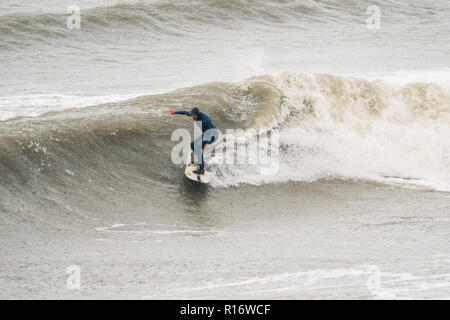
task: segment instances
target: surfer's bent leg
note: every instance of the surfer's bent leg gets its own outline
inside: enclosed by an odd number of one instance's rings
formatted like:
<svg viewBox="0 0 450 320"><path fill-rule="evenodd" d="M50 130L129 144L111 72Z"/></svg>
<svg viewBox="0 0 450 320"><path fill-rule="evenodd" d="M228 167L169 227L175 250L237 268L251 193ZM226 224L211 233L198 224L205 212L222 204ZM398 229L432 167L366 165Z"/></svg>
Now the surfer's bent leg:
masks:
<svg viewBox="0 0 450 320"><path fill-rule="evenodd" d="M204 148L206 144L210 145L213 144L218 136L218 130L216 129L209 129L202 137L202 147L201 162L199 167L199 171L204 171L204 158L203 156L204 152Z"/></svg>

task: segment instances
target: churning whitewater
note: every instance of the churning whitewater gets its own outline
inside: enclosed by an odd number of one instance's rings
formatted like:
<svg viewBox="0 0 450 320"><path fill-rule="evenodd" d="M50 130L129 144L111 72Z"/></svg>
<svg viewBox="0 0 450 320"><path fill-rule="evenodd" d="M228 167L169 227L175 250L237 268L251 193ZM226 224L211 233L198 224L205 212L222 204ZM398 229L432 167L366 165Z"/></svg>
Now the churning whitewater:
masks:
<svg viewBox="0 0 450 320"><path fill-rule="evenodd" d="M448 90L434 83L415 83L404 85L394 85L381 81L372 81L321 74L301 74L284 72L275 76L258 76L236 83L217 82L178 90L162 94L141 96L124 101L46 113L36 117L21 117L5 120L1 129L2 158L1 169L3 180L13 184L23 180L63 177L70 180L73 175L80 175L86 180L102 181L110 177L111 167L115 171L117 182L125 183L131 175L137 175L152 163L148 178L163 181L172 177L174 168L166 162L174 143L170 138L170 133L180 126L192 129L185 119L172 119L166 112L168 105L186 110L195 105L210 114L220 128L241 129L245 131L264 128L280 130L280 169L277 175L262 176L254 165L232 165L210 166L215 175L213 186L224 187L242 184L278 183L289 181L315 181L326 178L374 180L381 182L450 192L450 94ZM131 149L136 162L127 167Z"/></svg>

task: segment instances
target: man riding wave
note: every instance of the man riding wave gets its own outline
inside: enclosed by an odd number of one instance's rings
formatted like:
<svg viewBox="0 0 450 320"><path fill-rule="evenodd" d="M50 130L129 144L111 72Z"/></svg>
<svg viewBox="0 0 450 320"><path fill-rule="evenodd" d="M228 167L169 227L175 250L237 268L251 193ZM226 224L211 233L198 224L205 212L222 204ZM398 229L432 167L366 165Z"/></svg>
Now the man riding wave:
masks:
<svg viewBox="0 0 450 320"><path fill-rule="evenodd" d="M193 172L196 174L203 174L205 170L204 171L204 166L203 151L207 149L216 139L218 136L218 132L216 127L212 121L210 116L205 113L200 111L197 107L193 107L191 111L176 111L173 109L168 110L172 115L179 114L189 116L198 124L201 120L202 135L190 143L191 148L194 153L195 145L201 146L201 161L198 169ZM212 130L206 134L205 134L208 130Z"/></svg>

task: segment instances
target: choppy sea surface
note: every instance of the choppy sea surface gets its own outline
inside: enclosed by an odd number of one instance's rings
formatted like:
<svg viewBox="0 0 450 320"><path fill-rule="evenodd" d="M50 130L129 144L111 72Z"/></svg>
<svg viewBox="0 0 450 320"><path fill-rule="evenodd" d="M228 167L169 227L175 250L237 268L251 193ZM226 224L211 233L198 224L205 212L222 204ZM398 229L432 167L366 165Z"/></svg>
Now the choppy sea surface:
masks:
<svg viewBox="0 0 450 320"><path fill-rule="evenodd" d="M295 1L216 1L78 1L80 29L67 29L71 3L46 0L34 5L5 0L0 3L0 236L0 285L2 298L200 298L311 298L388 299L393 298L446 299L450 298L450 44L450 4L446 1ZM206 186L184 180L183 166L171 162L172 132L178 128L194 129L190 118L169 115L167 109L187 110L195 106L208 113L220 130L279 129L280 144L279 169L276 175L261 175L258 166L209 163L212 182ZM80 290L68 290L66 268L72 265L80 266L82 283ZM367 27L375 5L379 10L379 28ZM226 144L220 139L215 147Z"/></svg>

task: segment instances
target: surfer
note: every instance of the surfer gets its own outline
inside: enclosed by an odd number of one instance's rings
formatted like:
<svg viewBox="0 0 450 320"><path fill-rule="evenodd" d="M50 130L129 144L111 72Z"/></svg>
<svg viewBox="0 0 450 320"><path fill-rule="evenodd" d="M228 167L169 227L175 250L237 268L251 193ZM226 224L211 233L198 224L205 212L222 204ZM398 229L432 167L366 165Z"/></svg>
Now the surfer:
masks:
<svg viewBox="0 0 450 320"><path fill-rule="evenodd" d="M190 143L191 148L194 153L194 147L197 143L199 147L201 141L201 161L198 169L193 172L196 174L203 174L205 170L204 171L204 166L203 151L207 149L216 139L218 135L218 132L210 116L205 113L200 111L197 107L193 107L191 111L176 111L173 109L168 110L172 115L177 114L189 116L195 121L201 121L202 128L202 135Z"/></svg>

